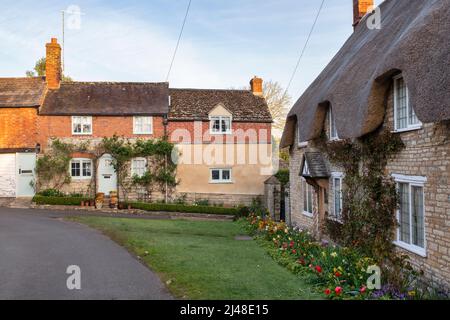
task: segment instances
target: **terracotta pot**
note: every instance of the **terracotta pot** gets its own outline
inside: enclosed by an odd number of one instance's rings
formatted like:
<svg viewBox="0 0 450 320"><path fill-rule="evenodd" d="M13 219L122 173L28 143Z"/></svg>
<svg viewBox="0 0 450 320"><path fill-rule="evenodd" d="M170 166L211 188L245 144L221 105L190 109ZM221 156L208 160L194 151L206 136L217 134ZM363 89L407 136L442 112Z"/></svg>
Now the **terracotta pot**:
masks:
<svg viewBox="0 0 450 320"><path fill-rule="evenodd" d="M80 204L81 207L84 207L85 206L85 202L83 201L81 201Z"/></svg>

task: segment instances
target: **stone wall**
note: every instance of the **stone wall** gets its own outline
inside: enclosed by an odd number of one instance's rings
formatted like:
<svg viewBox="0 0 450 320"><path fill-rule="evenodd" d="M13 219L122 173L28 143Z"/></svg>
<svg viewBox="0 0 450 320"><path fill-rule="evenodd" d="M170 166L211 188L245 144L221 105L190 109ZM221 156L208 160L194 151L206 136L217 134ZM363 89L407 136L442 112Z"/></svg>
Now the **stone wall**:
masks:
<svg viewBox="0 0 450 320"><path fill-rule="evenodd" d="M427 123L417 130L395 133L401 136L406 148L389 161L386 170L387 174L400 174L410 176L425 176L427 180L424 186L426 258L412 252L399 248L397 249L409 255L412 263L417 268L423 270L425 278L433 285L439 288L450 288L450 120L439 123ZM306 228L317 234L320 227L316 225L318 220L317 203L317 193L314 193L314 214L312 218L303 214L303 195L301 183L301 177L299 177L301 163L304 152L315 148L317 141L310 141L307 146L299 147L297 136L295 142L290 151L290 179L291 193L290 199L292 223L302 228ZM394 127L393 93L391 89L386 100L386 116L381 129L392 131ZM332 181L331 177L328 192L328 213L333 213L333 196ZM328 117L325 118L324 129L328 137L329 130ZM343 172L340 168L331 163L331 172Z"/></svg>

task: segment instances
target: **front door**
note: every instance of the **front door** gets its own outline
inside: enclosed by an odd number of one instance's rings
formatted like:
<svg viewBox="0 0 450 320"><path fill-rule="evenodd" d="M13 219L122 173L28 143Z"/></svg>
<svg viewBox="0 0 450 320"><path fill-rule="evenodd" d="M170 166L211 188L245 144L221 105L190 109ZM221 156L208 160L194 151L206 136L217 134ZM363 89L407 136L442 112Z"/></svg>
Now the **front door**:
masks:
<svg viewBox="0 0 450 320"><path fill-rule="evenodd" d="M16 168L17 190L17 197L30 197L34 196L35 192L34 186L35 178L35 174L36 154L32 153L16 153Z"/></svg>
<svg viewBox="0 0 450 320"><path fill-rule="evenodd" d="M97 173L98 171L98 192L103 193L107 195L112 191L117 191L117 175L112 164L113 159L111 155L105 154L99 159L98 168Z"/></svg>

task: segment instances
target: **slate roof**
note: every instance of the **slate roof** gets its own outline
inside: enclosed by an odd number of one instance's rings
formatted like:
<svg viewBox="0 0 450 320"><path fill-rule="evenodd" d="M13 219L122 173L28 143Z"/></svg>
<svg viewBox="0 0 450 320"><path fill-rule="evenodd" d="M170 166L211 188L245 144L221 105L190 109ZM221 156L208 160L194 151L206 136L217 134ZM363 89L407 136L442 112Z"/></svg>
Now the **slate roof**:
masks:
<svg viewBox="0 0 450 320"><path fill-rule="evenodd" d="M40 111L41 115L162 115L167 114L169 110L168 91L168 83L131 83L109 82L69 82L65 83L61 83L60 89L53 90L49 90Z"/></svg>
<svg viewBox="0 0 450 320"><path fill-rule="evenodd" d="M370 30L367 26L368 15L364 18L341 49L295 104L289 113L281 143L281 148L294 144L295 127L298 122L299 141L309 141L319 136L328 105L332 106L339 138L356 138L373 131L382 124L385 112L385 96L392 82L392 76L401 71L409 90L409 100L420 121L427 123L450 119L450 0L386 0L380 4L381 16L381 29Z"/></svg>
<svg viewBox="0 0 450 320"><path fill-rule="evenodd" d="M255 122L272 123L272 118L268 107L264 98L254 95L250 90L226 90L204 89L170 89L171 102L171 106L169 114L169 120L178 120L185 121L200 120L205 121L209 119L208 113L218 105L221 104L233 114L233 121L242 122Z"/></svg>
<svg viewBox="0 0 450 320"><path fill-rule="evenodd" d="M0 107L37 107L42 103L42 99L46 89L45 78L43 77L38 77L28 78L24 77L22 78L0 78Z"/></svg>
<svg viewBox="0 0 450 320"><path fill-rule="evenodd" d="M331 174L329 168L327 161L324 156L321 152L305 152L300 171L299 175L303 177L303 171L306 161L309 173L309 174L305 176L312 178L329 178Z"/></svg>

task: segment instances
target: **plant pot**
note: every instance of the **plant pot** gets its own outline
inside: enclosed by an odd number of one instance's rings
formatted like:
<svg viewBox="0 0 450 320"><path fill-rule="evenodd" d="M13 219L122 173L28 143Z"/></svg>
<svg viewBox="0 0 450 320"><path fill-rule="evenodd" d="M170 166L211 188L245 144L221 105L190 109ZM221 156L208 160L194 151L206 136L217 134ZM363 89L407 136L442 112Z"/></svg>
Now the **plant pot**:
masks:
<svg viewBox="0 0 450 320"><path fill-rule="evenodd" d="M84 207L85 206L85 202L83 201L81 201L80 204L81 207Z"/></svg>
<svg viewBox="0 0 450 320"><path fill-rule="evenodd" d="M103 206L103 201L96 200L95 202L95 206L97 209L101 209Z"/></svg>
<svg viewBox="0 0 450 320"><path fill-rule="evenodd" d="M127 207L129 211L130 209L131 211L132 207L129 203Z"/></svg>

